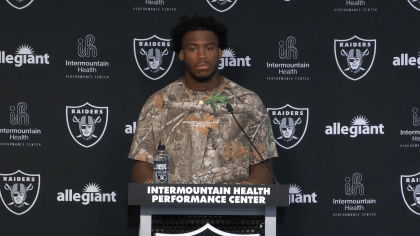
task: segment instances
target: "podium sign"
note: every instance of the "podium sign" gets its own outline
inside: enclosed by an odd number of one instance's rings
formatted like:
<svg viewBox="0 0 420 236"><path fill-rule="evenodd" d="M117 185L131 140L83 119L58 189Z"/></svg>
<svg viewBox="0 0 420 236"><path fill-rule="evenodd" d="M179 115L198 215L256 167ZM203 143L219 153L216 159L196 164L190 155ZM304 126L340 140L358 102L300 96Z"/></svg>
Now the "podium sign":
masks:
<svg viewBox="0 0 420 236"><path fill-rule="evenodd" d="M141 184L129 183L128 202L129 205L139 205L146 206L161 205L159 206L168 205L172 206L177 205L222 206L289 206L289 185L244 185L208 184L170 184L166 185L160 184Z"/></svg>

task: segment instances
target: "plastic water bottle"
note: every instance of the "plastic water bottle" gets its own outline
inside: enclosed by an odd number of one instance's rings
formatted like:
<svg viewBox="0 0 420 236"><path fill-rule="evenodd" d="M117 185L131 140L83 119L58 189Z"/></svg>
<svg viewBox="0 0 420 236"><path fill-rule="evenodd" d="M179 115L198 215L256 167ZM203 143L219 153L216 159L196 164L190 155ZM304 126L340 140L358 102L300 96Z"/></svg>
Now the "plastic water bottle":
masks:
<svg viewBox="0 0 420 236"><path fill-rule="evenodd" d="M165 145L159 145L157 154L154 159L154 163L153 170L154 170L153 177L153 182L156 184L168 184L169 182L169 158L167 154L165 152Z"/></svg>

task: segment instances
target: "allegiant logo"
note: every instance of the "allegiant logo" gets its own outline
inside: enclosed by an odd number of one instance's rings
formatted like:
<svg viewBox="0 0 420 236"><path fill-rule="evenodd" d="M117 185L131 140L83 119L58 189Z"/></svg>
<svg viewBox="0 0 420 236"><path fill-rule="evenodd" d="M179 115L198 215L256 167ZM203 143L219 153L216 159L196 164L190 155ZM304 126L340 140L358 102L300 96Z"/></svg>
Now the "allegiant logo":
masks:
<svg viewBox="0 0 420 236"><path fill-rule="evenodd" d="M5 51L0 51L0 64L13 64L17 67L21 67L24 64L49 64L49 56L47 53L43 55L35 55L35 53L32 48L28 45L22 45L17 48L16 53L15 55L7 55Z"/></svg>

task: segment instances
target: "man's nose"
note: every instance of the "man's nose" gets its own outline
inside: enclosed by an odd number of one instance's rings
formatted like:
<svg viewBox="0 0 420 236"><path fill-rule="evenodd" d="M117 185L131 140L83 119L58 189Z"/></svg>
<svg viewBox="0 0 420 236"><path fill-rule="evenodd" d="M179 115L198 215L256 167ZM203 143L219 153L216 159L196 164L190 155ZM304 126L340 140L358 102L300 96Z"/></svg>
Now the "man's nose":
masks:
<svg viewBox="0 0 420 236"><path fill-rule="evenodd" d="M201 49L198 49L198 57L201 58L206 58L206 53L204 49L203 48L199 48Z"/></svg>

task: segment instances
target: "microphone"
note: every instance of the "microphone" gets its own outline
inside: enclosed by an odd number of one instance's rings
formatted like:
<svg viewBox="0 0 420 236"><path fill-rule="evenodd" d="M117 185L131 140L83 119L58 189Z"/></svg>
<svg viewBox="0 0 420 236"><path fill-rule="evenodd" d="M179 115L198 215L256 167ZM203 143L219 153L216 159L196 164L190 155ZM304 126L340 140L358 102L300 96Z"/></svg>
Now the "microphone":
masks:
<svg viewBox="0 0 420 236"><path fill-rule="evenodd" d="M247 139L251 144L251 145L257 153L259 156L261 160L263 160L264 163L267 168L271 174L274 180L276 185L279 185L278 181L277 181L275 176L272 171L268 166L266 159L264 159L253 143L244 130L237 120L233 112L233 108L231 104L227 103L226 106L227 111L229 111L232 115L235 121L241 130L244 134Z"/></svg>

